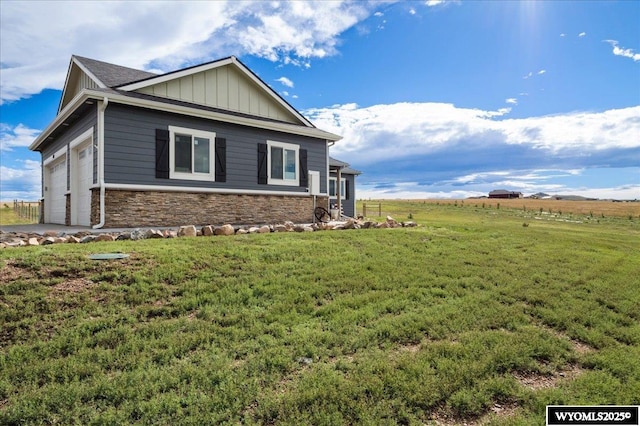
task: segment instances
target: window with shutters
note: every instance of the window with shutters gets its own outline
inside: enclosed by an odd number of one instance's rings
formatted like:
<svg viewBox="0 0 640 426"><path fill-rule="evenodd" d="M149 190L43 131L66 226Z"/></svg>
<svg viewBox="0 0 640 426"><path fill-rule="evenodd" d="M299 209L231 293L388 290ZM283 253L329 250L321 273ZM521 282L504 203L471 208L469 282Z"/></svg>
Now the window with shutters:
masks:
<svg viewBox="0 0 640 426"><path fill-rule="evenodd" d="M174 179L201 180L207 180L214 181L216 176L215 171L215 133L173 126L169 126L169 178Z"/></svg>
<svg viewBox="0 0 640 426"><path fill-rule="evenodd" d="M268 184L279 185L299 186L300 182L299 178L300 168L299 154L300 150L299 145L285 143L272 141L267 141L267 160Z"/></svg>

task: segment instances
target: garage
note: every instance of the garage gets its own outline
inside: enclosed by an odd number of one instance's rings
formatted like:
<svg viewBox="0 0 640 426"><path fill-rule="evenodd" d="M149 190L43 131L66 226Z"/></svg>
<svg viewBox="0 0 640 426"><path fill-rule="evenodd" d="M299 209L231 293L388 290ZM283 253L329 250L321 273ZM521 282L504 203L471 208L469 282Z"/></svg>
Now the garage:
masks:
<svg viewBox="0 0 640 426"><path fill-rule="evenodd" d="M67 182L66 176L67 166L65 157L50 164L46 167L48 172L47 187L45 191L45 206L46 210L45 223L65 224L66 204L66 197L65 197Z"/></svg>
<svg viewBox="0 0 640 426"><path fill-rule="evenodd" d="M72 164L76 169L72 174L75 180L75 183L72 188L72 200L76 200L73 206L73 211L71 225L77 225L90 226L91 200L91 186L93 182L93 161L92 144L81 146L75 150L73 155L77 156Z"/></svg>

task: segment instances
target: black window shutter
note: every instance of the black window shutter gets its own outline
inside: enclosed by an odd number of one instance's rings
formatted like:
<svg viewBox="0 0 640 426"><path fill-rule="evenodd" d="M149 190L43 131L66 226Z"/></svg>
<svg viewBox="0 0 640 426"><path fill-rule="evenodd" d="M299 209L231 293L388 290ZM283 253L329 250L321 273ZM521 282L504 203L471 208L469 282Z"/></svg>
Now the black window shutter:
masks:
<svg viewBox="0 0 640 426"><path fill-rule="evenodd" d="M267 148L267 144L259 143L258 146L258 184L267 184L268 180L267 163L267 156L268 152Z"/></svg>
<svg viewBox="0 0 640 426"><path fill-rule="evenodd" d="M308 187L308 178L307 155L307 149L300 149L299 152L300 175L299 185L302 187Z"/></svg>
<svg viewBox="0 0 640 426"><path fill-rule="evenodd" d="M156 178L165 179L169 179L169 131L165 129L156 129Z"/></svg>
<svg viewBox="0 0 640 426"><path fill-rule="evenodd" d="M226 139L217 137L215 139L215 181L220 182L226 182Z"/></svg>
<svg viewBox="0 0 640 426"><path fill-rule="evenodd" d="M350 182L349 180L345 178L345 191L344 198L347 200L351 199L350 198Z"/></svg>

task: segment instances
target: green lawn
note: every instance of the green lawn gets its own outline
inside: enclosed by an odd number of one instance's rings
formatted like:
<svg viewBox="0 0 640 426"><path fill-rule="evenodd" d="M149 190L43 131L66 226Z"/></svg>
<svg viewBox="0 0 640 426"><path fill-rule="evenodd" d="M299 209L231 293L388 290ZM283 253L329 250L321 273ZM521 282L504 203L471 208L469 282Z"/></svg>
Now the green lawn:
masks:
<svg viewBox="0 0 640 426"><path fill-rule="evenodd" d="M588 222L541 220L514 210L462 206L396 202L383 205L383 211L401 221L411 217L423 226L416 228L269 234L46 246L0 250L0 424L283 424L298 425L463 423L543 425L546 404L640 404L640 220L622 218ZM88 260L88 253L121 252L132 254L129 259L101 262Z"/></svg>

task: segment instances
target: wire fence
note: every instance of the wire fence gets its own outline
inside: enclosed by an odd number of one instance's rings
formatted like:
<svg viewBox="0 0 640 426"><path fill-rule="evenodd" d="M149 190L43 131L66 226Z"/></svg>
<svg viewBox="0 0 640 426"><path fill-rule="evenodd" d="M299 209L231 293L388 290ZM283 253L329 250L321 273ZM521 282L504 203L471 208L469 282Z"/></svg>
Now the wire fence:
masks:
<svg viewBox="0 0 640 426"><path fill-rule="evenodd" d="M21 218L35 223L39 222L41 209L41 202L34 202L22 201L14 200L13 205L13 209L16 215Z"/></svg>
<svg viewBox="0 0 640 426"><path fill-rule="evenodd" d="M371 215L377 212L378 217L382 216L382 212L381 203L363 203L362 206L363 212L363 216L367 218L367 210L369 210L369 214Z"/></svg>

